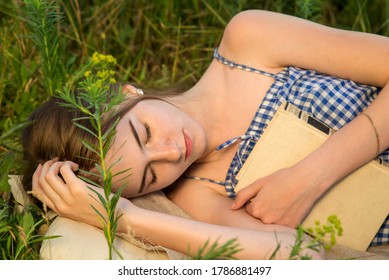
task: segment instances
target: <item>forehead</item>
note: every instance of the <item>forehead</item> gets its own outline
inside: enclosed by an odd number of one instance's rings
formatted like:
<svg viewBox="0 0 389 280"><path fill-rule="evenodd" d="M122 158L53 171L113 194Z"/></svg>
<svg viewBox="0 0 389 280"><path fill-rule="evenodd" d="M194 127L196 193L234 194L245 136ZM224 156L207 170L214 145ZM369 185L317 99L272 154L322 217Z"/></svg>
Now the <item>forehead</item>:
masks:
<svg viewBox="0 0 389 280"><path fill-rule="evenodd" d="M128 120L132 119L134 123L141 122L139 123L151 122L155 123L167 122L171 122L172 118L176 119L177 116L181 116L186 115L180 108L169 102L161 99L145 99L138 102L132 106L127 106L128 110L124 110L120 117L121 118L118 125L128 124Z"/></svg>

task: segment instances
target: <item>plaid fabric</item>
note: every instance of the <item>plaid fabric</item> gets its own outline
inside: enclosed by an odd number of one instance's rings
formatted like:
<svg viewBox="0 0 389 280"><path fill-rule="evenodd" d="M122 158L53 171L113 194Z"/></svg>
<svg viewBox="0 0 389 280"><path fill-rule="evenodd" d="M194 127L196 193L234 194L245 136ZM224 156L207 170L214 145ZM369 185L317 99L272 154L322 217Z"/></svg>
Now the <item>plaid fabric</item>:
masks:
<svg viewBox="0 0 389 280"><path fill-rule="evenodd" d="M266 127L271 120L281 103L286 101L296 106L301 110L305 111L334 130L338 130L353 119L369 105L379 93L379 89L372 86L362 85L352 81L322 74L312 70L306 70L293 67L287 67L278 74L269 73L236 63L221 56L215 48L214 56L218 61L230 67L265 75L274 78L274 82L268 91L264 99L254 117L245 135L234 138L219 146L217 150L227 147L238 140L241 140L237 151L228 171L224 185L229 197L235 197L235 193L234 189L237 184L236 176ZM389 215L377 234L371 245L376 245L389 243ZM389 148L378 156L381 160L389 163Z"/></svg>

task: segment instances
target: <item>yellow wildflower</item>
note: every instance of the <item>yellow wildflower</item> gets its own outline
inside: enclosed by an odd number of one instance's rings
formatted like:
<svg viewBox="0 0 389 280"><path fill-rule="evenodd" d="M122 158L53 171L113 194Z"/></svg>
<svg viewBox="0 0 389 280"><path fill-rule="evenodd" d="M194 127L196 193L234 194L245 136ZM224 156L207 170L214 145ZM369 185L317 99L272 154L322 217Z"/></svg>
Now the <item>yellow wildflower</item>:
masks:
<svg viewBox="0 0 389 280"><path fill-rule="evenodd" d="M105 79L107 78L109 74L107 70L100 70L102 71L98 71L96 75L97 77L101 79Z"/></svg>
<svg viewBox="0 0 389 280"><path fill-rule="evenodd" d="M115 64L117 63L116 57L115 59L112 55L108 55L106 56L106 60L108 63Z"/></svg>
<svg viewBox="0 0 389 280"><path fill-rule="evenodd" d="M92 56L92 58L91 59L93 64L97 64L100 63L99 53L97 52L95 52Z"/></svg>
<svg viewBox="0 0 389 280"><path fill-rule="evenodd" d="M91 76L92 72L89 70L84 73L84 77L87 78Z"/></svg>
<svg viewBox="0 0 389 280"><path fill-rule="evenodd" d="M92 56L91 61L92 59L92 63L96 65L99 64L108 63L106 64L111 64L115 65L117 62L116 58L115 58L111 55L105 55L101 53L95 52Z"/></svg>

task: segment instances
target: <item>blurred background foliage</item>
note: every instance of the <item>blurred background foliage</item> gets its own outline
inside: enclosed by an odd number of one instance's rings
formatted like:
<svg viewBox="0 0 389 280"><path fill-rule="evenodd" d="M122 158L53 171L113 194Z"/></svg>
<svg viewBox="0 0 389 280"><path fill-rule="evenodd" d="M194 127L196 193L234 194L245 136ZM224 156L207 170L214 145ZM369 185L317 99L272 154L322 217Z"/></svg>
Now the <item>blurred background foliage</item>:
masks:
<svg viewBox="0 0 389 280"><path fill-rule="evenodd" d="M18 135L31 111L46 99L90 56L96 51L113 55L118 60L117 81L127 81L139 84L145 87L167 88L174 84L183 87L189 87L199 79L211 60L213 50L219 43L225 26L236 13L248 9L263 9L297 16L330 26L351 30L375 33L389 37L389 0L240 0L230 1L208 0L77 0L53 0L49 1L37 0L0 0L0 188L0 202L7 206L8 212L0 212L11 221L9 208L13 202L9 192L8 175L18 173L20 153ZM37 13L26 8L26 2L44 2L50 4L51 9L47 15L51 19L43 29ZM35 24L50 36L43 34L34 34L31 30ZM47 43L39 38L50 38ZM32 221L32 226L38 222ZM2 241L0 232L0 246Z"/></svg>

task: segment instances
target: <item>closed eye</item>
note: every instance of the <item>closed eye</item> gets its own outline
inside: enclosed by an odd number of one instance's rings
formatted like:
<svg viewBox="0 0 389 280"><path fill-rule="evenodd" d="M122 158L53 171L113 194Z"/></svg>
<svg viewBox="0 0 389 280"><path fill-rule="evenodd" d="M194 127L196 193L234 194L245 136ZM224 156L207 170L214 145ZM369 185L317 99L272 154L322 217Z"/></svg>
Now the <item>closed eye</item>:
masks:
<svg viewBox="0 0 389 280"><path fill-rule="evenodd" d="M145 144L151 143L150 142L152 138L152 135L150 127L148 124L149 123L144 123L144 125L146 132L146 139ZM157 182L157 178L156 173L151 163L150 162L149 167L151 172L152 178L150 184L155 184Z"/></svg>
<svg viewBox="0 0 389 280"><path fill-rule="evenodd" d="M146 132L146 139L145 144L146 144L150 143L152 136L150 128L151 127L147 124L149 123L144 123L144 125Z"/></svg>
<svg viewBox="0 0 389 280"><path fill-rule="evenodd" d="M149 169L152 176L151 180L149 184L153 184L157 182L157 177L154 168L153 168L151 163L149 163L145 168L143 174L140 186L139 191L138 193L142 193L146 188L146 173ZM143 150L141 140L137 131L134 125L130 119L129 123L137 144L140 150ZM146 143L148 143L151 139L152 135L151 134L149 125L146 122L145 126L146 132Z"/></svg>
<svg viewBox="0 0 389 280"><path fill-rule="evenodd" d="M154 169L152 165L150 163L150 170L152 175L152 179L150 183L151 184L155 184L157 181L157 177Z"/></svg>

